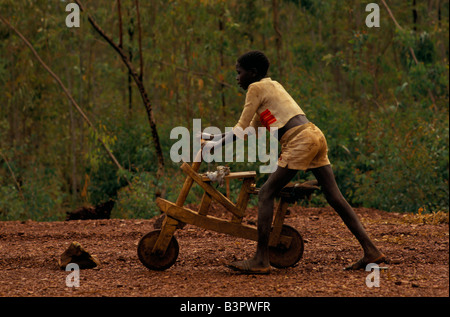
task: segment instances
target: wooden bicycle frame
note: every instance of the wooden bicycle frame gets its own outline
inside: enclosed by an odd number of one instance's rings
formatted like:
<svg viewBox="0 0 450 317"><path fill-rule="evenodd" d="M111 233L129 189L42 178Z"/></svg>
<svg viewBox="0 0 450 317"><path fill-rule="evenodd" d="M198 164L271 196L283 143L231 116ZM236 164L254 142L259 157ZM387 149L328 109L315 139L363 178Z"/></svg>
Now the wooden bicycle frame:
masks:
<svg viewBox="0 0 450 317"><path fill-rule="evenodd" d="M185 162L181 166L182 171L187 175L182 188L175 204L159 197L156 202L160 209L167 215L164 220L160 234L153 248L152 253L164 255L167 249L172 237L180 222L197 226L205 229L227 234L237 237L256 241L258 237L257 227L241 223L245 213L250 195L258 192L255 186L256 171L237 172L233 172L226 176L224 180L237 179L242 179L242 185L236 203L234 203L211 185L210 179L197 173L200 167L201 162L195 162L190 165ZM282 244L288 248L291 242L292 238L288 236L282 236L281 232L288 205L288 203L281 198L278 204L273 223L273 226L269 242L269 246L275 246ZM188 194L194 182L198 184L204 191L198 212L185 207L183 207ZM232 214L232 220L223 219L208 215L209 207L212 200L216 201Z"/></svg>

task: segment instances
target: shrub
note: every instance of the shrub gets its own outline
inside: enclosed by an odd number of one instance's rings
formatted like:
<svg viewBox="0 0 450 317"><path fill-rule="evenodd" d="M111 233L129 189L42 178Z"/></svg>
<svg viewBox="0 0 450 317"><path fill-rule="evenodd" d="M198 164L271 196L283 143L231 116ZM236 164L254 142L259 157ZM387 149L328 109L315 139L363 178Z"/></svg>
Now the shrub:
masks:
<svg viewBox="0 0 450 317"><path fill-rule="evenodd" d="M126 186L118 190L116 202L111 214L111 218L124 218L122 219L139 218L148 219L159 214L159 210L155 202L157 187L155 184L155 179L152 173L144 172L135 174L130 186Z"/></svg>

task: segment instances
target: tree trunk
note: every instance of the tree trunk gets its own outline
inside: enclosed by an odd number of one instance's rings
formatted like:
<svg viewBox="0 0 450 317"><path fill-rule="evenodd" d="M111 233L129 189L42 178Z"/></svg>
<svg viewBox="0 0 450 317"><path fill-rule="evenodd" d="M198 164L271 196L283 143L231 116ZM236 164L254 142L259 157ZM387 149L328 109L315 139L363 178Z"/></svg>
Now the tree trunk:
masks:
<svg viewBox="0 0 450 317"><path fill-rule="evenodd" d="M70 132L70 149L69 153L70 163L70 174L72 198L72 202L75 202L77 198L77 181L76 174L77 176L76 170L77 170L76 166L77 162L76 157L76 146L75 121L72 107L69 100L69 110ZM67 78L67 83L69 91L72 91L72 78L68 68L66 68Z"/></svg>
<svg viewBox="0 0 450 317"><path fill-rule="evenodd" d="M132 104L132 76L129 70L127 72L127 78L128 100L128 112L127 110L128 115L127 119L128 123L131 123L132 119L132 113L133 109ZM134 27L134 20L131 16L128 28L129 42L128 51L130 62L134 61L133 60L133 53L132 46L134 35L135 28ZM130 16L130 12L128 10L128 16Z"/></svg>
<svg viewBox="0 0 450 317"><path fill-rule="evenodd" d="M281 32L279 28L279 21L278 4L278 0L272 0L273 25L273 26L275 33L276 46L277 56L277 61L276 65L278 70L278 74L281 78L283 74L282 63L282 36Z"/></svg>
<svg viewBox="0 0 450 317"><path fill-rule="evenodd" d="M158 162L157 178L163 177L164 173L164 160L163 155L152 108L147 92L142 82L134 68L129 59L125 54L123 50L110 38L96 22L90 14L86 13L88 17L89 22L93 27L112 47L120 56L122 60L128 69L134 80L138 88L147 113L147 115L149 122ZM79 5L81 12L86 12L79 0L74 1Z"/></svg>
<svg viewBox="0 0 450 317"><path fill-rule="evenodd" d="M219 17L219 22L220 42L221 40L220 46L220 50L219 54L220 60L220 70L221 74L222 74L224 67L224 38L224 29L225 31L223 17L224 19L224 13L222 13L220 19ZM225 86L222 82L220 85L220 91L222 107L222 114L225 118L226 110L226 106L224 90Z"/></svg>

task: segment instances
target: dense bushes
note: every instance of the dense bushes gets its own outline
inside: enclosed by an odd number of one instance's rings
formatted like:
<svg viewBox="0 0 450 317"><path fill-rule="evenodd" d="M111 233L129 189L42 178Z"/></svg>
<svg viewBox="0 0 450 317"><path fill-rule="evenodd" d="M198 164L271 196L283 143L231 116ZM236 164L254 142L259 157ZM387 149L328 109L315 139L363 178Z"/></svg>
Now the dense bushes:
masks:
<svg viewBox="0 0 450 317"><path fill-rule="evenodd" d="M158 213L154 200L159 194L174 202L185 178L178 164L170 161L169 151L175 140L170 140L170 132L176 125L192 129L192 118L202 118L202 127L217 126L222 130L235 124L241 112L245 96L235 85L235 61L239 54L250 49L263 49L271 60L270 76L283 84L315 124L321 128L327 137L330 157L339 186L351 204L398 212L448 211L449 135L448 104L449 100L448 3L417 3L415 9L419 19L414 22L410 19L411 2L392 3L391 8L403 30L396 28L389 16L382 11L380 28L367 28L364 24L364 6L358 2L334 1L161 1L141 2L144 83L151 99L165 160L165 173L160 179L156 178L156 160L147 115L137 90L116 53L93 32L84 15L78 30L60 27L65 2L52 5L35 1L23 2L4 0L4 13L28 37L38 52L67 85L75 98L97 127L96 136L69 107L66 99L18 38L1 23L0 28L0 50L7 53L0 58L0 82L4 92L0 96L0 220L26 219L47 220L64 219L65 212L85 204L97 204L112 198L116 203L111 216L148 218ZM132 61L138 70L137 28L134 1L123 0L124 50L133 56ZM116 42L118 26L117 12L107 0L89 2L88 9ZM106 143L125 169L119 172L96 140L98 136ZM232 171L258 170L259 162L229 163ZM202 191L195 185L186 203L199 203ZM318 194L308 205L325 205L325 200ZM261 186L268 175L258 174L257 185ZM218 164L203 164L202 170L213 169ZM311 174L299 173L297 179L312 178ZM238 184L232 181L231 188L235 194ZM272 14L277 3L278 18ZM410 49L415 51L416 63Z"/></svg>

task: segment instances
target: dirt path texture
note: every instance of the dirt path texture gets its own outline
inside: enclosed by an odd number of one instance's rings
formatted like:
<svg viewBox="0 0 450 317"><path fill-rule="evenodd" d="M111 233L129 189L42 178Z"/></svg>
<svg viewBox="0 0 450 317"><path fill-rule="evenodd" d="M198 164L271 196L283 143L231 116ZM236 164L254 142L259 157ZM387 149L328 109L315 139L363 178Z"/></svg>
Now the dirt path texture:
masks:
<svg viewBox="0 0 450 317"><path fill-rule="evenodd" d="M449 297L449 234L448 221L437 221L406 214L391 213L365 208L355 209L371 237L390 260L380 272L379 286L368 287L366 281L369 271L344 271L343 268L361 257L362 252L356 240L331 208L305 208L294 205L284 223L297 229L305 241L305 249L302 258L295 267L284 269L273 269L270 275L242 275L228 269L224 264L234 260L251 257L256 247L255 242L209 231L189 225L176 231L175 235L180 247L179 255L175 264L165 271L150 271L140 263L136 251L138 242L142 236L153 229L155 219L147 220L134 219L84 220L52 222L18 221L0 222L0 296L5 297L225 297ZM77 241L100 261L100 267L80 271L80 287L68 287L66 282L69 272L60 269L57 261L72 241ZM253 208L243 220L248 223L256 223L256 213ZM226 212L219 206L214 206L215 216L223 216Z"/></svg>

